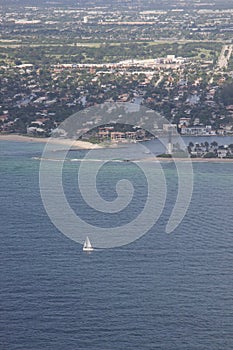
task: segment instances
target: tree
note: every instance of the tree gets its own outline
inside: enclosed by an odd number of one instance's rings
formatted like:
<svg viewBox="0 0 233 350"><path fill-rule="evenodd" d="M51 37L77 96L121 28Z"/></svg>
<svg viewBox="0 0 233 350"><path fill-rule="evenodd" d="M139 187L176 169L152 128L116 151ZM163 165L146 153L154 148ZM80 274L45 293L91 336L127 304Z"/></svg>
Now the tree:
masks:
<svg viewBox="0 0 233 350"><path fill-rule="evenodd" d="M209 149L209 144L206 140L204 144L205 146L207 153Z"/></svg>
<svg viewBox="0 0 233 350"><path fill-rule="evenodd" d="M219 100L222 101L225 106L233 104L233 83L229 83L231 84L225 84L227 85L223 86L219 92L216 97L218 101Z"/></svg>
<svg viewBox="0 0 233 350"><path fill-rule="evenodd" d="M211 143L211 147L216 148L217 148L218 144L216 141L214 141Z"/></svg>

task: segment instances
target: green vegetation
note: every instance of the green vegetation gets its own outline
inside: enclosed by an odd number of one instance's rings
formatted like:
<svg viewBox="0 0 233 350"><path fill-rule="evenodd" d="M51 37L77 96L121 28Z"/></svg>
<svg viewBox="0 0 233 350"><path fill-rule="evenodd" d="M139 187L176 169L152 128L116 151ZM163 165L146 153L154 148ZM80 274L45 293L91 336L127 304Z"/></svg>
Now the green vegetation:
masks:
<svg viewBox="0 0 233 350"><path fill-rule="evenodd" d="M229 82L219 89L218 93L215 98L221 101L222 101L225 106L232 105L233 103L233 82Z"/></svg>
<svg viewBox="0 0 233 350"><path fill-rule="evenodd" d="M189 126L210 127L214 132L222 134L232 132L231 127L233 120L231 111L226 107L233 102L233 82L230 71L233 67L233 58L230 58L229 67L224 63L231 48L229 44L222 58L220 54L223 46L231 36L225 25L225 17L230 24L233 19L233 14L219 11L210 15L191 6L182 11L171 11L167 8L163 11L146 13L138 8L153 7L151 3L137 4L136 8L119 7L119 3L105 4L103 8L99 7L95 12L87 6L80 9L76 6L72 7L67 4L63 6L56 3L45 8L39 6L27 7L26 12L19 8L10 7L1 25L2 33L0 41L0 72L2 78L0 92L0 131L5 132L16 132L49 135L64 119L83 108L106 102L125 102L140 103L162 114L181 132ZM187 125L182 124L182 118L187 118ZM114 6L119 8L116 12Z"/></svg>
<svg viewBox="0 0 233 350"><path fill-rule="evenodd" d="M158 155L157 156L157 157L162 158L172 158L173 156L173 155L165 153Z"/></svg>
<svg viewBox="0 0 233 350"><path fill-rule="evenodd" d="M208 152L202 157L207 158L216 158L216 153L212 152Z"/></svg>
<svg viewBox="0 0 233 350"><path fill-rule="evenodd" d="M157 43L152 45L148 43L119 43L106 44L100 43L90 43L67 45L66 43L54 44L42 44L38 43L37 45L30 43L22 44L19 46L1 46L1 53L2 65L6 64L10 61L16 63L29 63L39 65L45 65L61 63L108 63L119 62L120 60L133 59L146 59L151 58L164 57L169 54L196 59L200 59L202 54L205 53L205 59L216 61L221 45L220 43L203 43L199 42L187 43Z"/></svg>

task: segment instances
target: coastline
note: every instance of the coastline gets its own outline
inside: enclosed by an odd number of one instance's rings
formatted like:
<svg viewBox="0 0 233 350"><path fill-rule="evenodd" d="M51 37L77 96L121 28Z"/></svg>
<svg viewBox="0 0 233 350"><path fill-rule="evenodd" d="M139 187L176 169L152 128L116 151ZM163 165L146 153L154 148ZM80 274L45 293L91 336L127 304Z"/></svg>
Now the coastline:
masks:
<svg viewBox="0 0 233 350"><path fill-rule="evenodd" d="M0 134L0 141L8 141L18 142L39 143L46 143L48 142L61 145L70 145L72 142L72 148L85 149L92 149L103 148L99 145L95 144L89 142L76 140L76 141L68 139L54 138L50 138L40 137L42 138L30 136L26 136L15 134Z"/></svg>
<svg viewBox="0 0 233 350"><path fill-rule="evenodd" d="M204 163L233 163L233 157L232 159L226 158L172 158L167 158L158 157L154 158L147 158L139 160L141 161L153 161L172 162L190 162L195 163L193 162Z"/></svg>
<svg viewBox="0 0 233 350"><path fill-rule="evenodd" d="M50 142L59 145L71 145L72 142L72 148L83 149L101 149L105 147L98 144L95 144L85 141L76 140L76 141L70 139L52 138L39 137L27 136L15 134L0 134L0 141L18 142L39 143L45 143ZM195 163L193 162L202 163L233 163L233 159L225 158L179 158L151 157L147 157L131 161L136 162L150 162L154 161L169 162L190 162Z"/></svg>

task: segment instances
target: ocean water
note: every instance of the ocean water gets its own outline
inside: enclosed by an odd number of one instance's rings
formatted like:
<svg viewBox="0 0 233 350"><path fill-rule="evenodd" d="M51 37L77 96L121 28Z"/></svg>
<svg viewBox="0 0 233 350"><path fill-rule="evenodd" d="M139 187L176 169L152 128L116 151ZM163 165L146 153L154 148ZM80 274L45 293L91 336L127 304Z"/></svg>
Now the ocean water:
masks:
<svg viewBox="0 0 233 350"><path fill-rule="evenodd" d="M233 181L233 163L194 163L194 189L191 204L184 219L172 234L166 234L165 230L176 196L177 175L174 165L170 162L163 165L168 191L165 208L158 222L140 239L123 247L96 251L88 255L82 252L82 246L63 235L51 222L42 204L39 188L39 161L33 157L40 157L44 145L33 143L18 143L0 141L0 213L1 217L0 232L1 237L0 252L0 350L124 350L150 350L154 349L169 350L229 350L233 348L233 229L232 225ZM96 225L107 227L128 221L130 215L136 215L144 205L144 198L147 184L131 163L110 163L102 171L98 180L101 194L107 200L111 200L116 194L111 182L115 183L119 178L119 173L135 181L136 197L126 214L109 218L96 215L80 202L79 193L73 190L75 183L73 175L79 162L66 162L64 172L64 188L73 208L79 211L85 220L93 220ZM69 156L77 158L84 152L80 151Z"/></svg>

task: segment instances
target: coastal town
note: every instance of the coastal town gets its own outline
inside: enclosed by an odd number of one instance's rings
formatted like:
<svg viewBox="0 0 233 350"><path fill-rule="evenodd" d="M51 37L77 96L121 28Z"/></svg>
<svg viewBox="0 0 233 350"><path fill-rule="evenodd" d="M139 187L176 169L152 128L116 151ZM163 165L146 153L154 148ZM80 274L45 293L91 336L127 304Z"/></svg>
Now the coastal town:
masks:
<svg viewBox="0 0 233 350"><path fill-rule="evenodd" d="M192 158L212 158L229 159L233 159L233 144L227 145L220 145L215 141L214 141L210 143L206 142L202 143L194 143L190 142L188 148L189 153Z"/></svg>
<svg viewBox="0 0 233 350"><path fill-rule="evenodd" d="M123 17L121 10L108 7L91 10L88 6L84 9L64 8L49 6L45 8L28 6L23 11L11 5L1 19L0 58L1 86L0 93L0 134L17 133L47 138L69 116L85 108L106 102L128 102L145 106L163 115L182 136L194 136L233 135L233 62L231 33L233 29L233 9L217 9L204 5L200 7L197 1L185 8L180 1L172 3L170 8L155 10L140 8L136 11L127 10ZM124 135L115 135L113 139L125 138ZM138 138L131 134L130 138Z"/></svg>

